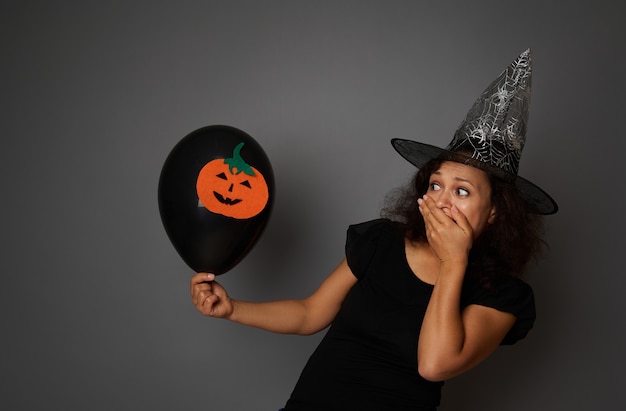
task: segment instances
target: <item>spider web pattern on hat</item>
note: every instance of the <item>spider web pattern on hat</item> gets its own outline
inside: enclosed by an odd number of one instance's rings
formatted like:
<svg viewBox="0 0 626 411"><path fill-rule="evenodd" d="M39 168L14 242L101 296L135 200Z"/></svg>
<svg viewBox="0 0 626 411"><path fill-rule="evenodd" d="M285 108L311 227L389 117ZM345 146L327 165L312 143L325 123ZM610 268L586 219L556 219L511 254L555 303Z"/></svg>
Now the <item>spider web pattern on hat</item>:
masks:
<svg viewBox="0 0 626 411"><path fill-rule="evenodd" d="M470 109L465 119L460 125L447 149L453 152L470 149L474 151L467 154L471 157L489 165L500 169L513 176L517 175L522 151L524 147L528 118L531 90L531 65L530 50L526 50L500 74L479 97Z"/></svg>

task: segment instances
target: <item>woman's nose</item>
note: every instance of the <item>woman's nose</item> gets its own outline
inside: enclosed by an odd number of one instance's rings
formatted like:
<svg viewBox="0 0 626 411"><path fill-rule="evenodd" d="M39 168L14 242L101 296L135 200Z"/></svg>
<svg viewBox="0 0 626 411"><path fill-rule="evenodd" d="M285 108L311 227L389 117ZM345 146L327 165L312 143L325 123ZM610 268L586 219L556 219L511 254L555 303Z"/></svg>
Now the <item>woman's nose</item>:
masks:
<svg viewBox="0 0 626 411"><path fill-rule="evenodd" d="M437 207L442 209L445 208L450 208L451 204L450 198L450 194L445 190L442 190L437 193L437 195L435 199L435 203Z"/></svg>

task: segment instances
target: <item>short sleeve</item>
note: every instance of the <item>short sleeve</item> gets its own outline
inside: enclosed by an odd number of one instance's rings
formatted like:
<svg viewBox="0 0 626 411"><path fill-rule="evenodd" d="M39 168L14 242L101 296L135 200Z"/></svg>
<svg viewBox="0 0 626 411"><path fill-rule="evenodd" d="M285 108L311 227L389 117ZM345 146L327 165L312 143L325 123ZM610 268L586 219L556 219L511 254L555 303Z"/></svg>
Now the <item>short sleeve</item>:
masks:
<svg viewBox="0 0 626 411"><path fill-rule="evenodd" d="M498 281L493 288L485 288L475 283L466 284L463 300L463 306L474 304L486 306L515 315L517 319L511 330L506 335L501 344L504 345L511 345L524 338L533 326L536 316L534 294L532 288L525 282L516 278L508 278Z"/></svg>
<svg viewBox="0 0 626 411"><path fill-rule="evenodd" d="M385 231L391 229L391 221L387 219L377 219L366 222L349 226L347 233L345 249L347 263L354 275L359 279L363 277L378 246L378 242Z"/></svg>

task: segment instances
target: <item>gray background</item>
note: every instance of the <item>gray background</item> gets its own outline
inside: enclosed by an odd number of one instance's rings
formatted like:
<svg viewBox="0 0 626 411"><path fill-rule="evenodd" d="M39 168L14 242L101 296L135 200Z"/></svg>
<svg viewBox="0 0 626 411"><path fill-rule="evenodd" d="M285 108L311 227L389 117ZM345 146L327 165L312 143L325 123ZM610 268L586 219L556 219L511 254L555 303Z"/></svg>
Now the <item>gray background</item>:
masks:
<svg viewBox="0 0 626 411"><path fill-rule="evenodd" d="M241 128L259 141L272 161L278 190L273 216L260 242L240 265L219 279L235 298L258 300L304 296L311 292L341 259L346 225L376 217L386 192L406 182L413 169L390 148L389 139L397 136L445 146L477 95L523 50L531 46L535 59L530 129L520 174L543 187L557 199L562 211L548 219L549 254L528 277L536 292L539 316L535 329L517 346L503 348L478 368L446 383L441 410L590 410L623 408L625 282L623 268L624 199L625 29L617 1L458 1L144 1L5 1L0 9L1 55L0 99L2 211L0 408L11 410L54 409L91 410L275 410L286 400L303 365L321 337L282 336L202 317L194 310L187 291L190 273L167 239L157 210L158 175L169 151L186 134L204 125L225 124Z"/></svg>

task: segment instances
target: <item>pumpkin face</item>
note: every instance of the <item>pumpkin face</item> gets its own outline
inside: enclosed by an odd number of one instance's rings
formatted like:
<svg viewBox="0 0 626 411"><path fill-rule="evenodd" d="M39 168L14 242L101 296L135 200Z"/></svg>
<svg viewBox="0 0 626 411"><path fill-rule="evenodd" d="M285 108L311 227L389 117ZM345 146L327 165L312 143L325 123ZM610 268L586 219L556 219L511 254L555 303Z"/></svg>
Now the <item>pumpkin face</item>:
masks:
<svg viewBox="0 0 626 411"><path fill-rule="evenodd" d="M267 204L269 197L268 186L262 174L256 169L246 163L239 154L244 143L240 143L234 150L232 158L215 159L207 163L201 170L198 176L196 188L200 203L211 212L237 219L247 219L255 216L261 212Z"/></svg>

